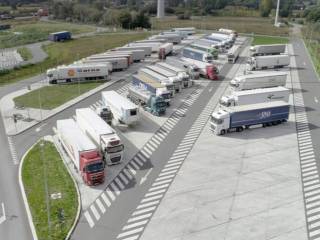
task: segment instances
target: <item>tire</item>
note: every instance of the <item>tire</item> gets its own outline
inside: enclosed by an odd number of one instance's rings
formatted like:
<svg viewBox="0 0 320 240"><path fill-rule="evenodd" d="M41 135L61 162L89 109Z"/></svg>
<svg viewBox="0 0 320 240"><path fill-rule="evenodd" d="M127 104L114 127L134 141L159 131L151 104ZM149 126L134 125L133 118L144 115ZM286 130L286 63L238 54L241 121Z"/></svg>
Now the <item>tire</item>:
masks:
<svg viewBox="0 0 320 240"><path fill-rule="evenodd" d="M273 126L278 125L278 122L277 121L273 121L272 124Z"/></svg>
<svg viewBox="0 0 320 240"><path fill-rule="evenodd" d="M249 127L251 126L247 125L246 124L245 129L249 129Z"/></svg>
<svg viewBox="0 0 320 240"><path fill-rule="evenodd" d="M238 132L242 132L243 131L243 127L237 127L236 130Z"/></svg>
<svg viewBox="0 0 320 240"><path fill-rule="evenodd" d="M225 135L226 131L224 129L220 131L220 135Z"/></svg>

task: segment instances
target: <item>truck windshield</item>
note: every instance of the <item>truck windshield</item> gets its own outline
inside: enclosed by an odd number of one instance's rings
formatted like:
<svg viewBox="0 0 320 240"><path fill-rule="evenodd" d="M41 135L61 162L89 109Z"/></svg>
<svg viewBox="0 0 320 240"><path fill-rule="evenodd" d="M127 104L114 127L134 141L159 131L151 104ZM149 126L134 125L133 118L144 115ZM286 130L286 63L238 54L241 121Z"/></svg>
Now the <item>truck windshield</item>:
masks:
<svg viewBox="0 0 320 240"><path fill-rule="evenodd" d="M218 119L212 116L211 117L211 122L215 123L216 124L222 124L223 122L223 120L222 119Z"/></svg>
<svg viewBox="0 0 320 240"><path fill-rule="evenodd" d="M124 148L124 146L123 145L120 145L112 147L107 147L106 149L107 153L114 153L121 152Z"/></svg>
<svg viewBox="0 0 320 240"><path fill-rule="evenodd" d="M204 59L208 62L212 62L213 61L213 57L210 55L209 55Z"/></svg>
<svg viewBox="0 0 320 240"><path fill-rule="evenodd" d="M156 106L160 108L165 107L167 106L166 102L162 101L164 102L160 102L156 103Z"/></svg>
<svg viewBox="0 0 320 240"><path fill-rule="evenodd" d="M165 94L160 95L165 99L170 99L171 93L167 93Z"/></svg>
<svg viewBox="0 0 320 240"><path fill-rule="evenodd" d="M227 107L231 106L230 105L230 104L227 100L227 102L221 99L219 101L220 105Z"/></svg>
<svg viewBox="0 0 320 240"><path fill-rule="evenodd" d="M230 82L230 86L235 88L239 87L239 84L235 82Z"/></svg>
<svg viewBox="0 0 320 240"><path fill-rule="evenodd" d="M86 172L90 173L99 172L103 170L104 169L104 165L103 162L95 162L97 163L93 163L87 166L86 168Z"/></svg>

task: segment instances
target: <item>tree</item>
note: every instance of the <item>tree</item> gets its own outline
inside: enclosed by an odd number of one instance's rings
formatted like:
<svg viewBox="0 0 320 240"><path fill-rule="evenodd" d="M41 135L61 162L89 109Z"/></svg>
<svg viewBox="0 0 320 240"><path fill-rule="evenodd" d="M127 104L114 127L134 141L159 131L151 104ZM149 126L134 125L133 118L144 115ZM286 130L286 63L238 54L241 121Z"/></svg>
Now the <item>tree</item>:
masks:
<svg viewBox="0 0 320 240"><path fill-rule="evenodd" d="M132 23L132 26L135 28L139 27L144 28L151 28L150 20L149 17L144 14L144 12L140 11L135 17Z"/></svg>
<svg viewBox="0 0 320 240"><path fill-rule="evenodd" d="M273 5L272 0L261 0L259 7L260 11L260 15L263 17L268 17L272 9Z"/></svg>
<svg viewBox="0 0 320 240"><path fill-rule="evenodd" d="M130 12L129 12L125 10L120 13L119 18L118 20L122 28L126 29L130 29L132 26L131 27L132 22L132 18Z"/></svg>

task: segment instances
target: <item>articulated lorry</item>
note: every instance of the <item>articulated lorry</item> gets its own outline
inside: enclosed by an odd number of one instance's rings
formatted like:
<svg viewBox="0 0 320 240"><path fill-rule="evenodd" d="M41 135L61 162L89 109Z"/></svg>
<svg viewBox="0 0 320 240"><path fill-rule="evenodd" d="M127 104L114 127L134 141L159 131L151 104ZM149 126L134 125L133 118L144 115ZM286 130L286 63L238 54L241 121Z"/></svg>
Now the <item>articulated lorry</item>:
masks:
<svg viewBox="0 0 320 240"><path fill-rule="evenodd" d="M286 51L286 44L271 44L269 45L257 45L250 47L250 52L251 56L255 56L272 55L277 55L284 54Z"/></svg>
<svg viewBox="0 0 320 240"><path fill-rule="evenodd" d="M233 79L230 82L230 86L232 90L237 91L249 90L253 89L262 88L267 88L281 86L286 86L287 74L286 72L271 71L273 72L263 71L261 72L251 72L247 74L243 75L237 76Z"/></svg>
<svg viewBox="0 0 320 240"><path fill-rule="evenodd" d="M128 43L128 44L124 46L127 47L151 47L153 53L159 52L160 47L165 43L161 42L157 41L159 42L136 42Z"/></svg>
<svg viewBox="0 0 320 240"><path fill-rule="evenodd" d="M220 99L219 103L221 108L228 107L246 105L251 104L267 102L276 101L281 101L288 102L290 93L289 89L279 86L280 87L264 88L256 89L240 91L233 91L231 94L222 96Z"/></svg>
<svg viewBox="0 0 320 240"><path fill-rule="evenodd" d="M192 64L196 65L199 70L200 75L201 75L206 78L212 80L217 80L219 79L218 75L219 71L217 67L211 63L204 62L196 60L189 58L184 58L183 56L182 60L191 64Z"/></svg>
<svg viewBox="0 0 320 240"><path fill-rule="evenodd" d="M200 39L195 41L194 43L207 46L212 48L216 48L218 51L222 53L225 52L226 48L225 44L223 42L219 41L215 41L211 39L202 38Z"/></svg>
<svg viewBox="0 0 320 240"><path fill-rule="evenodd" d="M132 85L148 91L153 94L161 97L164 99L168 106L170 105L171 92L167 90L167 88L157 81L145 75L134 75L136 74L132 75Z"/></svg>
<svg viewBox="0 0 320 240"><path fill-rule="evenodd" d="M139 87L133 86L131 86L128 90L128 96L127 96L130 100L136 104L140 105L147 111L154 115L159 116L164 115L166 111L167 104L165 100L160 96L156 96L156 95L146 90Z"/></svg>
<svg viewBox="0 0 320 240"><path fill-rule="evenodd" d="M269 102L238 106L221 109L216 112L212 113L210 122L211 126L211 130L218 135L223 135L231 130L235 130L240 133L244 128L248 129L250 126L262 124L264 126L268 126L275 125L279 124L288 120L290 110L290 106L288 103L281 101L275 101L273 102Z"/></svg>
<svg viewBox="0 0 320 240"><path fill-rule="evenodd" d="M173 49L173 44L171 43L165 43L163 44L159 47L158 54L159 59L165 59L166 57L172 53Z"/></svg>
<svg viewBox="0 0 320 240"><path fill-rule="evenodd" d="M71 32L67 31L60 31L62 32L58 32L50 33L48 37L48 40L52 41L57 42L68 40L72 39L71 38Z"/></svg>
<svg viewBox="0 0 320 240"><path fill-rule="evenodd" d="M206 52L207 52L213 56L213 59L218 59L218 54L219 50L217 48L210 46L206 45L202 45L201 42L194 42L196 43L192 43L189 47L200 50Z"/></svg>
<svg viewBox="0 0 320 240"><path fill-rule="evenodd" d="M211 41L216 44L218 44L224 48L224 49L228 49L233 45L226 39L222 39L224 38L217 37L210 35L203 37L203 39Z"/></svg>
<svg viewBox="0 0 320 240"><path fill-rule="evenodd" d="M165 31L158 34L161 35L178 35L182 38L180 39L184 39L188 37L188 34L184 32L177 32L169 31Z"/></svg>
<svg viewBox="0 0 320 240"><path fill-rule="evenodd" d="M136 123L139 119L139 107L130 101L125 97L121 96L121 95L114 91L103 91L102 94L102 99L103 105L109 107L112 113L114 119L118 120L121 124L122 123L129 125Z"/></svg>
<svg viewBox="0 0 320 240"><path fill-rule="evenodd" d="M175 65L177 64L171 64L164 62L160 62L156 63L156 67L157 66L168 71L169 72L176 75L182 82L183 84L181 85L185 88L190 87L192 86L192 82L190 78L190 76L184 68L176 67Z"/></svg>
<svg viewBox="0 0 320 240"><path fill-rule="evenodd" d="M132 58L133 62L139 62L144 60L145 58L145 51L143 50L130 50L124 51L122 48L121 50L117 49L113 49L109 51L108 51L102 54L105 55L112 55L116 54L116 56L123 54L124 55L132 55Z"/></svg>
<svg viewBox="0 0 320 240"><path fill-rule="evenodd" d="M229 63L235 63L239 56L241 52L241 48L240 45L235 45L233 46L228 50L227 57Z"/></svg>
<svg viewBox="0 0 320 240"><path fill-rule="evenodd" d="M158 35L154 35L149 38L151 40L161 39L165 39L168 43L179 44L181 43L182 37L178 34L160 34Z"/></svg>
<svg viewBox="0 0 320 240"><path fill-rule="evenodd" d="M96 63L106 64L110 63L112 66L112 71L121 71L126 69L129 68L129 63L127 58L123 57L110 57L112 58L106 57L107 58L99 59L89 59L85 58L80 61L84 64L98 64Z"/></svg>
<svg viewBox="0 0 320 240"><path fill-rule="evenodd" d="M209 53L208 52L196 49L187 47L188 48L183 48L182 52L182 56L185 58L189 58L195 60L210 63L213 61L213 56Z"/></svg>
<svg viewBox="0 0 320 240"><path fill-rule="evenodd" d="M104 171L105 165L98 150L96 146L85 134L79 127L73 119L66 119L62 120L57 120L57 135L60 142L63 148L72 162L74 166L77 170L81 176L85 184L89 185L97 185L103 183L105 178L105 174Z"/></svg>
<svg viewBox="0 0 320 240"><path fill-rule="evenodd" d="M92 109L88 108L82 108L80 109L76 109L76 119L77 123L82 131L86 133L89 138L94 142L99 149L100 152L103 157L104 161L109 165L117 164L121 162L123 157L123 153L124 147L121 140L117 134L116 134L115 130L99 117Z"/></svg>
<svg viewBox="0 0 320 240"><path fill-rule="evenodd" d="M87 57L87 59L92 60L106 60L116 58L126 58L128 62L128 65L131 65L133 63L133 59L132 54L124 53L103 53L105 54L100 54L94 55Z"/></svg>
<svg viewBox="0 0 320 240"><path fill-rule="evenodd" d="M166 59L166 63L175 67L183 69L187 72L192 79L199 79L200 75L200 73L199 69L196 65L182 60L182 59L175 57L169 57L167 58Z"/></svg>
<svg viewBox="0 0 320 240"><path fill-rule="evenodd" d="M181 91L182 89L182 79L174 73L166 70L166 69L161 68L160 66L154 65L149 65L145 67L161 75L166 78L172 83L174 84L174 88L176 93Z"/></svg>
<svg viewBox="0 0 320 240"><path fill-rule="evenodd" d="M175 86L172 80L171 82L167 77L165 77L162 75L147 68L141 68L138 70L138 74L142 76L145 76L154 80L158 82L162 85L166 87L168 91L170 91L171 94L169 95L172 97L174 97L175 93Z"/></svg>
<svg viewBox="0 0 320 240"><path fill-rule="evenodd" d="M181 28L172 28L172 31L175 32L182 32L188 35L191 35L195 34L196 30L194 27L185 27Z"/></svg>
<svg viewBox="0 0 320 240"><path fill-rule="evenodd" d="M139 50L143 50L145 55L145 57L150 56L152 52L152 48L150 47L144 46L146 47L142 46L136 46L128 47L122 46L124 47L119 47L115 48L115 50L120 51L124 51Z"/></svg>
<svg viewBox="0 0 320 240"><path fill-rule="evenodd" d="M248 59L248 70L252 71L253 70L257 70L271 68L281 68L289 65L290 63L290 59L289 55L269 55L265 56L260 56L252 57Z"/></svg>
<svg viewBox="0 0 320 240"><path fill-rule="evenodd" d="M101 80L105 81L110 79L109 69L107 65L97 63L93 65L89 64L69 65L67 66L63 65L56 68L48 69L46 73L48 82L51 84L65 83L80 82L87 82Z"/></svg>
<svg viewBox="0 0 320 240"><path fill-rule="evenodd" d="M225 34L234 35L236 37L238 37L238 34L235 30L229 29L220 28L218 31Z"/></svg>

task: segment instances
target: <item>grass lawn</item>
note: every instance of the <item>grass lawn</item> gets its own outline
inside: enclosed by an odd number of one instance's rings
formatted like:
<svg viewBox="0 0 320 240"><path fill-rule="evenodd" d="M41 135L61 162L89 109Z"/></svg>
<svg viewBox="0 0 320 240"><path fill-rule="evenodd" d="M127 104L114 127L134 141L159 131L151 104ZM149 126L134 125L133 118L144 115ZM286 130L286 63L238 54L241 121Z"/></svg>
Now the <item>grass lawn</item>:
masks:
<svg viewBox="0 0 320 240"><path fill-rule="evenodd" d="M58 85L46 86L42 88L32 91L24 95L14 98L15 105L19 107L40 108L39 99L39 94L41 98L41 107L44 109L50 110L55 108L61 105L66 102L71 100L78 96L79 96L79 89L80 91L80 95L88 91L97 87L103 83L101 82L93 82L89 83L73 84Z"/></svg>
<svg viewBox="0 0 320 240"><path fill-rule="evenodd" d="M42 41L48 39L48 33L55 32L65 30L72 32L72 34L76 34L95 31L96 29L93 27L85 25L81 25L69 23L47 22L42 22L35 19L31 19L27 20L13 20L3 21L4 25L6 23L11 24L11 29L6 31L0 31L0 48L5 48L17 46Z"/></svg>
<svg viewBox="0 0 320 240"><path fill-rule="evenodd" d="M37 233L38 239L48 239L49 233L48 228L45 183L44 171L46 171L48 191L49 195L50 216L51 224L51 240L59 240L64 239L73 223L76 216L78 206L77 193L73 182L62 160L53 143L42 140L43 146L41 147L40 143L36 144L34 148L29 152L24 161L22 168L22 178L36 231ZM50 197L54 193L61 193L62 198L54 200ZM59 219L59 212L63 211L64 219L65 220ZM47 169L43 169L45 165Z"/></svg>
<svg viewBox="0 0 320 240"><path fill-rule="evenodd" d="M286 27L282 28L278 28L273 26L273 22L270 18L252 17L222 17L204 16L202 17L194 17L190 20L179 20L175 17L169 17L160 20L153 17L151 21L154 29L161 29L159 30L169 29L175 27L195 27L198 29L202 29L215 30L221 28L228 28L233 29L240 33L253 33L267 35L284 36L288 36L289 32L289 28Z"/></svg>
<svg viewBox="0 0 320 240"><path fill-rule="evenodd" d="M313 62L317 72L320 76L320 44L316 42L311 42L307 40L305 42L312 59Z"/></svg>
<svg viewBox="0 0 320 240"><path fill-rule="evenodd" d="M25 47L20 47L22 48L18 48L17 51L21 56L25 62L26 61L32 59L33 55L32 57L32 54L29 49Z"/></svg>
<svg viewBox="0 0 320 240"><path fill-rule="evenodd" d="M252 45L256 45L269 44L285 44L289 42L289 39L285 37L278 37L262 36L254 36L253 42Z"/></svg>
<svg viewBox="0 0 320 240"><path fill-rule="evenodd" d="M0 86L3 85L8 84L37 75L37 74L44 73L47 69L63 64L69 64L81 58L113 48L119 46L121 46L129 42L145 38L150 34L148 33L125 33L113 34L109 33L111 34L106 34L81 38L69 41L58 43L53 43L46 46L44 48L49 57L42 62L35 65L30 65L19 68L8 72L0 73Z"/></svg>

